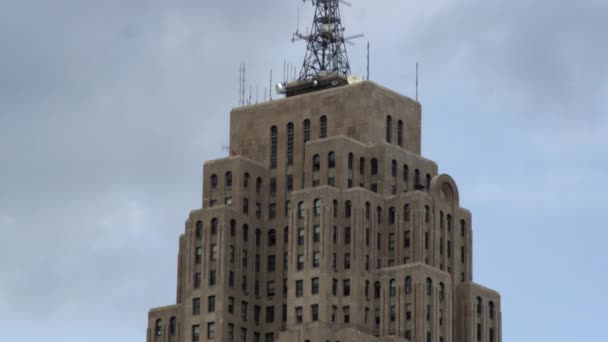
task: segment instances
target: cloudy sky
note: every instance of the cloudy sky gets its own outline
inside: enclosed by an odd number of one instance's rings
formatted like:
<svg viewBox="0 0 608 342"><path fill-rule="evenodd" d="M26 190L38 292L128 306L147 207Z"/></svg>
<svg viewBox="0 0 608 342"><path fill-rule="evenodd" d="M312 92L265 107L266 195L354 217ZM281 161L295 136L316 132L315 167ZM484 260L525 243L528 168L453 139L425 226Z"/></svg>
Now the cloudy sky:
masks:
<svg viewBox="0 0 608 342"><path fill-rule="evenodd" d="M228 137L229 111L237 102L239 62L246 61L248 84L259 89L261 99L270 69L281 76L284 60L300 65L305 46L289 42L300 12L300 30L310 25L312 7L297 0L220 1L202 0L37 0L0 0L0 329L3 341L144 341L148 308L174 303L177 241L189 211L201 206L202 162L224 156ZM608 0L438 0L416 1L391 0L353 1L355 7L342 9L348 33L366 33L349 51L354 73L365 72L365 42L371 41L371 80L409 96L414 94L415 62L421 65L420 99L423 107L423 155L439 162L440 171L452 175L459 185L462 205L472 210L474 221L474 277L477 282L502 292L504 341L596 341L605 324L608 253L605 244L608 237L607 183L608 163L608 43Z"/></svg>

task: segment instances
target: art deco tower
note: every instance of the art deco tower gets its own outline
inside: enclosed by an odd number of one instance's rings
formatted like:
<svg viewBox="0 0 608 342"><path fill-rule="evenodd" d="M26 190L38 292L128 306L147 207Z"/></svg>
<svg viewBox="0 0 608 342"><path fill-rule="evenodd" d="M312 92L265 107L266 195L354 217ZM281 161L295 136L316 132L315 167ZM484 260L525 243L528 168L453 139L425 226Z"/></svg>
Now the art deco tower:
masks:
<svg viewBox="0 0 608 342"><path fill-rule="evenodd" d="M421 108L418 102L368 81L347 85L348 62L342 48L332 50L331 44L343 43L339 21L338 0L312 1L317 8L315 19L319 32L311 32L305 39L316 39L313 49L326 49L341 54L334 70L317 63L315 72L303 71L298 82L283 85L287 98L233 109L230 118L230 156L204 164L202 208L191 212L179 241L176 305L149 310L147 342L244 341L315 342L411 341L422 342L501 342L501 310L499 293L473 283L471 212L459 206L459 192L455 182L449 175L439 173L436 163L421 156Z"/></svg>

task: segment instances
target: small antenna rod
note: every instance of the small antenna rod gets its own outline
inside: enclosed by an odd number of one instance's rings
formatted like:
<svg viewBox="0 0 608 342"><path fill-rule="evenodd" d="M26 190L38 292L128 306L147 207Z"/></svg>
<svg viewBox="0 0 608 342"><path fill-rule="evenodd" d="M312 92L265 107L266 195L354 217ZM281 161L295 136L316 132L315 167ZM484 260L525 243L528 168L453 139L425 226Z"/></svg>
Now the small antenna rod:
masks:
<svg viewBox="0 0 608 342"><path fill-rule="evenodd" d="M270 71L270 75L269 92L269 100L272 101L272 68Z"/></svg>
<svg viewBox="0 0 608 342"><path fill-rule="evenodd" d="M419 80L419 69L418 62L416 62L416 101L418 101L418 96Z"/></svg>
<svg viewBox="0 0 608 342"><path fill-rule="evenodd" d="M241 64L239 64L239 79L238 98L238 105L240 105L241 101L241 83Z"/></svg>
<svg viewBox="0 0 608 342"><path fill-rule="evenodd" d="M245 64L243 61L243 70L242 87L242 97L243 107L245 104L245 81L246 73Z"/></svg>
<svg viewBox="0 0 608 342"><path fill-rule="evenodd" d="M367 79L369 82L370 78L370 43L368 40L367 47Z"/></svg>
<svg viewBox="0 0 608 342"><path fill-rule="evenodd" d="M249 94L248 105L251 105L252 101L252 87L250 84L249 90Z"/></svg>

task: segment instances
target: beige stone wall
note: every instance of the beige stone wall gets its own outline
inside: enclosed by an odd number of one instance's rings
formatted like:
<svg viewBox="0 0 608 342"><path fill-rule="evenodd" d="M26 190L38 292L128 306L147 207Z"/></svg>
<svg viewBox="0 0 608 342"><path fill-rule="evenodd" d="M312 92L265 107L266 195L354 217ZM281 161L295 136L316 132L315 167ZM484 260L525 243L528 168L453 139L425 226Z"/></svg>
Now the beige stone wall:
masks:
<svg viewBox="0 0 608 342"><path fill-rule="evenodd" d="M230 157L205 163L203 171L202 208L191 212L179 244L176 306L151 310L149 316L148 342L191 342L194 325L199 325L200 341L256 341L255 334L264 342L268 333L277 341L427 341L428 333L432 342L470 342L473 330L480 324L482 341L490 341L490 328L495 335L493 341L500 341L500 298L496 293L473 284L471 213L460 207L458 187L450 176L438 173L437 163L420 156L421 111L417 102L370 82L326 90L231 110ZM169 321L175 315L179 333L154 335L156 320ZM493 319L471 312L472 304L479 297L486 306L493 302L495 310ZM293 164L288 163L287 125L293 123ZM276 168L271 165L271 129L276 126ZM327 117L327 135L321 138L320 116ZM215 312L207 313L207 298L215 295ZM310 120L310 139L305 142L303 122ZM386 138L388 114L392 121L391 142ZM207 339L209 321L215 324L214 339ZM193 314L193 299L200 299L200 314ZM398 138L399 120L405 125L400 144ZM318 293L312 294L312 279L318 279ZM313 304L318 306L318 320L313 321ZM271 321L266 313L271 307L275 316ZM301 295L295 288L300 280L303 285ZM333 152L334 165L330 167L330 156ZM213 272L216 284L209 283ZM194 286L200 273L200 286ZM318 170L314 157L319 156ZM259 309L259 322L254 318ZM297 314L301 306L301 321Z"/></svg>

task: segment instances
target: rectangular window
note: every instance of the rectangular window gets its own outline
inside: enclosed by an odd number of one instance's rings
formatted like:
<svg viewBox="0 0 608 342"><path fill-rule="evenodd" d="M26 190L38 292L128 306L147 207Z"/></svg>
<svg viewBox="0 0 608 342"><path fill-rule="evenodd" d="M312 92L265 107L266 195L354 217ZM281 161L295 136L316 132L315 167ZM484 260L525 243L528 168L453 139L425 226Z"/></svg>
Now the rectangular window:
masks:
<svg viewBox="0 0 608 342"><path fill-rule="evenodd" d="M313 304L315 305L311 305L311 318L313 322L316 321L318 321L319 317L318 316L318 309L319 309L317 304Z"/></svg>
<svg viewBox="0 0 608 342"><path fill-rule="evenodd" d="M228 311L230 314L234 314L235 298L231 296L228 299Z"/></svg>
<svg viewBox="0 0 608 342"><path fill-rule="evenodd" d="M195 289L199 289L201 286L201 274L200 272L196 272L194 276L194 287Z"/></svg>
<svg viewBox="0 0 608 342"><path fill-rule="evenodd" d="M216 282L216 270L210 270L209 275L209 286L215 286Z"/></svg>
<svg viewBox="0 0 608 342"><path fill-rule="evenodd" d="M345 244L350 244L351 240L351 228L350 226L346 226L344 232L344 238Z"/></svg>
<svg viewBox="0 0 608 342"><path fill-rule="evenodd" d="M241 342L247 342L247 329L245 328L241 328L241 332L240 339Z"/></svg>
<svg viewBox="0 0 608 342"><path fill-rule="evenodd" d="M311 293L314 295L319 293L319 278L317 277L311 279Z"/></svg>
<svg viewBox="0 0 608 342"><path fill-rule="evenodd" d="M320 225L314 225L313 230L313 242L315 242L315 243L320 241Z"/></svg>
<svg viewBox="0 0 608 342"><path fill-rule="evenodd" d="M395 241L395 237L394 233L390 233L389 236L389 250L392 251L394 250Z"/></svg>
<svg viewBox="0 0 608 342"><path fill-rule="evenodd" d="M276 260L275 255L269 255L267 261L267 271L270 272L274 272L276 268Z"/></svg>
<svg viewBox="0 0 608 342"><path fill-rule="evenodd" d="M260 322L260 315L261 309L259 305L255 305L254 308L254 321L257 326Z"/></svg>
<svg viewBox="0 0 608 342"><path fill-rule="evenodd" d="M274 306L270 306L266 307L266 323L273 323L274 321Z"/></svg>
<svg viewBox="0 0 608 342"><path fill-rule="evenodd" d="M248 210L249 206L248 199L249 198L245 197L243 199L242 205L243 204L242 210L244 214L248 214Z"/></svg>
<svg viewBox="0 0 608 342"><path fill-rule="evenodd" d="M273 280L267 282L267 296L269 297L273 297L275 294L275 281L271 281Z"/></svg>
<svg viewBox="0 0 608 342"><path fill-rule="evenodd" d="M410 231L408 230L404 232L404 248L409 248L410 246Z"/></svg>
<svg viewBox="0 0 608 342"><path fill-rule="evenodd" d="M227 335L229 341L233 341L234 335L234 324L230 323L228 323L228 328Z"/></svg>
<svg viewBox="0 0 608 342"><path fill-rule="evenodd" d="M300 306L299 306L295 308L296 318L297 323L302 323L303 321L303 308Z"/></svg>
<svg viewBox="0 0 608 342"><path fill-rule="evenodd" d="M303 280L297 280L296 283L296 297L302 297L303 295Z"/></svg>
<svg viewBox="0 0 608 342"><path fill-rule="evenodd" d="M344 256L344 268L348 270L348 268L349 270L351 265L350 258L350 253L346 253Z"/></svg>
<svg viewBox="0 0 608 342"><path fill-rule="evenodd" d="M216 244L212 244L210 250L210 260L213 261L217 260L217 246Z"/></svg>
<svg viewBox="0 0 608 342"><path fill-rule="evenodd" d="M211 322L207 323L207 339L215 339L215 324L214 322Z"/></svg>
<svg viewBox="0 0 608 342"><path fill-rule="evenodd" d="M200 298L195 298L193 299L192 310L192 314L195 315L200 315Z"/></svg>
<svg viewBox="0 0 608 342"><path fill-rule="evenodd" d="M337 295L338 280L334 278L332 281L332 293L334 296Z"/></svg>
<svg viewBox="0 0 608 342"><path fill-rule="evenodd" d="M314 268L318 268L320 264L320 253L318 252L314 252L313 255L313 266Z"/></svg>
<svg viewBox="0 0 608 342"><path fill-rule="evenodd" d="M349 279L345 279L344 281L343 279L343 296L350 296L350 281Z"/></svg>
<svg viewBox="0 0 608 342"><path fill-rule="evenodd" d="M349 323L350 321L350 313L349 306L344 306L343 309L343 322L345 323Z"/></svg>
<svg viewBox="0 0 608 342"><path fill-rule="evenodd" d="M244 301L242 301L241 304L241 317L242 321L246 322L248 318L248 303Z"/></svg>
<svg viewBox="0 0 608 342"><path fill-rule="evenodd" d="M215 312L215 296L208 296L207 304L207 312L211 313L214 312Z"/></svg>
<svg viewBox="0 0 608 342"><path fill-rule="evenodd" d="M192 328L192 340L193 342L197 342L200 341L200 326L198 325L193 325Z"/></svg>
<svg viewBox="0 0 608 342"><path fill-rule="evenodd" d="M305 236L304 232L304 228L299 228L298 231L298 237L297 241L298 245L303 245L304 243L304 236Z"/></svg>
<svg viewBox="0 0 608 342"><path fill-rule="evenodd" d="M297 259L297 270L302 270L304 265L304 258L303 254L298 254Z"/></svg>
<svg viewBox="0 0 608 342"><path fill-rule="evenodd" d="M202 258L202 247L197 247L195 251L195 264L201 264Z"/></svg>
<svg viewBox="0 0 608 342"><path fill-rule="evenodd" d="M273 219L276 218L276 203L270 203L269 206L269 219Z"/></svg>

